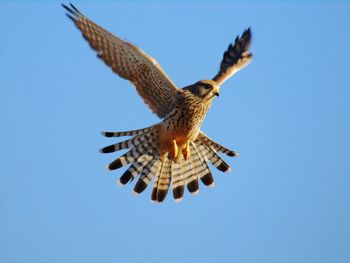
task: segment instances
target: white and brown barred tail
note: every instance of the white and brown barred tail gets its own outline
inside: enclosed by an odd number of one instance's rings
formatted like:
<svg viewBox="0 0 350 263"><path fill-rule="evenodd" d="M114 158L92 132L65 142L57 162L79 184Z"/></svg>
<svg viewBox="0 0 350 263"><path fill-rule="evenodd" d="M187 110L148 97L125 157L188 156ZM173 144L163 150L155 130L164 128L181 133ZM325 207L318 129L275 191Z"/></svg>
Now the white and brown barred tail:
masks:
<svg viewBox="0 0 350 263"><path fill-rule="evenodd" d="M223 55L223 58L220 67L219 71L213 79L215 81L220 85L238 71L246 66L251 62L252 58L252 54L248 51L250 46L251 40L251 31L249 27L248 29L244 31L240 37L237 36L234 43L230 44L228 48Z"/></svg>
<svg viewBox="0 0 350 263"><path fill-rule="evenodd" d="M108 165L108 170L114 170L129 165L118 181L118 185L124 185L138 177L138 179L133 190L134 194L139 194L145 190L155 176L151 197L151 201L163 202L167 195L170 184L172 188L174 200L178 202L183 199L185 185L190 193L195 194L199 193L199 179L205 186L214 187L214 180L207 163L208 162L224 173L230 171L230 166L218 155L218 151L231 157L239 155L237 153L224 147L211 139L201 132L195 141L190 143L190 147L191 155L187 161L183 159L177 162L171 161L166 157L161 160L159 153L159 143L158 124L147 128L137 130L121 132L103 132L102 135L109 137L132 136L127 140L105 147L100 150L103 153L110 153L125 149L130 150Z"/></svg>

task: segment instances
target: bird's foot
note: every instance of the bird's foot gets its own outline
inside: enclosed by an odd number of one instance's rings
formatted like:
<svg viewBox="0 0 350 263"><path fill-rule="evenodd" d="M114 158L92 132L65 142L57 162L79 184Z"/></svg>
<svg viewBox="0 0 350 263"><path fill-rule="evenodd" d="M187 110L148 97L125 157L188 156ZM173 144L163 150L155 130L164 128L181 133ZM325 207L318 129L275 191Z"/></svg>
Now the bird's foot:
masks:
<svg viewBox="0 0 350 263"><path fill-rule="evenodd" d="M190 153L189 140L188 142L187 140L186 145L182 150L182 153L185 160L187 161L189 159Z"/></svg>
<svg viewBox="0 0 350 263"><path fill-rule="evenodd" d="M172 145L170 150L168 154L169 159L172 160L177 160L178 156L178 147L175 139L174 141L173 139L172 144Z"/></svg>

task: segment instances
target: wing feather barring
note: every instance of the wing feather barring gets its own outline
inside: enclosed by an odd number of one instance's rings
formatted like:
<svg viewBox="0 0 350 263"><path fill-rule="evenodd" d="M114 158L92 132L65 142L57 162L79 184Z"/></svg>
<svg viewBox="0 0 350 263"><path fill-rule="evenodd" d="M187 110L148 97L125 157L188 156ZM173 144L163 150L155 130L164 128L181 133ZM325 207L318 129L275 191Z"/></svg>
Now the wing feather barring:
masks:
<svg viewBox="0 0 350 263"><path fill-rule="evenodd" d="M97 56L119 76L130 81L135 87L139 94L154 113L162 119L159 123L143 129L121 132L103 132L102 135L109 137L118 137L129 136L126 140L110 145L101 149L101 153L110 153L127 149L129 150L108 165L108 170L113 170L128 166L118 181L118 185L124 185L137 179L132 193L141 194L153 180L153 187L150 200L157 202L164 202L171 184L172 191L175 201L182 201L185 186L191 194L197 194L199 190L199 179L205 186L214 187L214 178L208 166L208 162L222 172L230 172L230 167L218 154L224 154L231 157L237 156L237 153L221 145L210 138L199 129L215 97L219 95L220 85L242 68L249 64L252 58L249 48L251 40L251 32L249 28L229 46L223 56L219 71L212 79L202 80L181 89L177 87L166 74L155 60L137 47L115 36L96 24L86 17L73 5L68 6L61 4L68 11L67 15L74 23L93 49L97 52Z"/></svg>

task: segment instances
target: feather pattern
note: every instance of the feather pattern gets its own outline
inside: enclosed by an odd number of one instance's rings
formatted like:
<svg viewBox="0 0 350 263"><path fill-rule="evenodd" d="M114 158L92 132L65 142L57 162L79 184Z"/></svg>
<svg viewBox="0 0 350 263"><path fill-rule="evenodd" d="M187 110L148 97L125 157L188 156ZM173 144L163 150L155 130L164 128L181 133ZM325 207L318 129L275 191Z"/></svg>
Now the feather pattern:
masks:
<svg viewBox="0 0 350 263"><path fill-rule="evenodd" d="M170 185L172 168L172 161L171 161L167 158L165 158L162 163L162 165L160 171L156 176L151 196L151 200L154 201L159 202L163 202L165 199L167 195L169 186Z"/></svg>
<svg viewBox="0 0 350 263"><path fill-rule="evenodd" d="M211 147L216 151L223 153L231 157L234 157L239 155L238 153L225 147L218 143L213 140L206 135L202 132L200 132L196 140L196 142L203 142L206 146Z"/></svg>
<svg viewBox="0 0 350 263"><path fill-rule="evenodd" d="M188 167L187 172L188 170L188 175L185 175L184 177L188 191L193 194L197 194L199 191L199 187L198 178L202 172L203 170L202 166L201 161L198 156L194 150L193 144L190 144L190 149L192 153L188 161L189 161Z"/></svg>
<svg viewBox="0 0 350 263"><path fill-rule="evenodd" d="M159 137L157 125L151 128L141 129L137 132L131 131L121 132L114 132L114 134L134 134L133 138L102 148L102 152L111 152L124 149L131 149L107 166L111 170L117 169L130 163L130 165L120 178L117 184L122 186L132 181L138 176L139 177L133 191L136 194L143 192L155 176L151 197L151 201L163 202L167 195L170 183L172 186L173 197L177 203L183 199L185 185L190 193L195 194L199 193L199 185L198 180L200 179L204 185L212 187L214 184L214 179L207 163L207 161L214 165L219 170L225 172L230 171L230 167L217 153L217 151L231 156L236 156L235 152L217 143L201 132L198 136L196 140L190 143L190 148L191 154L188 160L181 159L177 162L170 160L166 157L162 160L160 159L159 148Z"/></svg>
<svg viewBox="0 0 350 263"><path fill-rule="evenodd" d="M234 44L230 44L223 56L219 71L213 79L215 81L220 85L238 71L249 64L252 59L252 54L248 50L250 46L251 40L251 32L250 28L246 29L240 37L236 37Z"/></svg>
<svg viewBox="0 0 350 263"><path fill-rule="evenodd" d="M154 176L158 174L160 169L162 165L162 161L159 159L159 155L157 155L143 168L140 176L133 190L134 194L139 194L144 191L152 180Z"/></svg>
<svg viewBox="0 0 350 263"><path fill-rule="evenodd" d="M152 111L162 118L173 109L176 95L183 91L177 88L175 84L170 79L156 61L156 60L149 56L139 48L130 43L126 42L107 31L89 19L80 12L71 3L69 7L63 4L62 5L68 12L68 16L75 24L93 49L97 51L97 56L103 60L107 66L111 67L112 70L121 77L132 82L139 94Z"/></svg>
<svg viewBox="0 0 350 263"><path fill-rule="evenodd" d="M122 186L129 182L133 181L140 173L145 166L151 161L153 157L150 155L144 155L139 161L132 163L129 167L123 174L120 178L117 184L120 186Z"/></svg>
<svg viewBox="0 0 350 263"><path fill-rule="evenodd" d="M220 156L216 154L215 150L207 146L203 143L198 145L198 149L201 155L206 159L211 162L212 166L213 165L219 170L223 172L228 172L231 170L229 166Z"/></svg>
<svg viewBox="0 0 350 263"><path fill-rule="evenodd" d="M129 139L125 141L120 142L115 144L110 145L105 147L100 150L101 153L110 153L129 148L135 147L139 145L141 145L147 142L156 142L152 139L155 137L155 133L150 132L146 132L148 133L141 134Z"/></svg>
<svg viewBox="0 0 350 263"><path fill-rule="evenodd" d="M172 184L173 196L176 202L180 202L182 200L184 193L184 187L185 183L183 179L183 175L182 170L183 164L180 160L180 162L173 162L172 165Z"/></svg>
<svg viewBox="0 0 350 263"><path fill-rule="evenodd" d="M195 167L197 167L198 171L196 172L198 176L204 185L212 187L214 186L214 180L210 170L204 156L199 152L195 144L196 143L192 143L192 152L194 152L195 163L196 163Z"/></svg>
<svg viewBox="0 0 350 263"><path fill-rule="evenodd" d="M134 136L142 134L152 130L152 131L156 131L156 127L159 125L154 125L149 127L135 130L117 132L113 132L107 131L101 132L101 135L107 137L117 137L130 136Z"/></svg>
<svg viewBox="0 0 350 263"><path fill-rule="evenodd" d="M219 170L223 172L231 171L229 166L217 153L222 153L232 157L239 154L219 144L200 131L201 125L211 105L213 97L219 96L219 86L236 72L248 64L252 58L252 54L248 52L251 40L251 33L249 28L229 46L223 56L219 71L212 80L203 80L179 90L155 60L137 47L113 35L86 17L73 5L68 6L61 4L68 11L67 15L74 23L93 49L97 52L97 56L119 76L130 81L135 87L139 94L154 113L165 120L155 125L141 129L118 132L102 132L102 136L113 137L131 136L131 138L105 147L100 150L101 153L110 153L128 149L125 153L108 165L108 170L113 170L129 165L118 181L118 185L124 185L139 177L132 191L136 194L142 193L155 177L152 190L151 199L157 202L163 202L167 195L171 183L174 201L182 201L185 185L190 193L195 194L199 192L199 178L205 186L214 186L214 179L208 165L208 161ZM183 155L174 155L181 150Z"/></svg>
<svg viewBox="0 0 350 263"><path fill-rule="evenodd" d="M131 150L124 154L108 165L108 169L110 170L114 170L122 167L128 164L138 160L141 157L148 152L149 148L155 148L155 144L151 141L145 143L138 147L132 148Z"/></svg>

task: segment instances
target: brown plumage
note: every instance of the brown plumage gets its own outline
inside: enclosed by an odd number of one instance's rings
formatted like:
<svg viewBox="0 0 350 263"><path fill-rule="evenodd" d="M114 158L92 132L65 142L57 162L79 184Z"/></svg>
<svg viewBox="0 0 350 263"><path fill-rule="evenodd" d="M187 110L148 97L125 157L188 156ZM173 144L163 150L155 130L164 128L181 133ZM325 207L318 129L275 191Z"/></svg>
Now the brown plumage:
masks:
<svg viewBox="0 0 350 263"><path fill-rule="evenodd" d="M230 171L230 166L218 155L218 151L231 157L239 155L214 141L200 131L201 125L212 103L214 97L219 95L220 85L237 71L245 66L251 61L252 55L248 51L251 39L251 33L249 28L230 45L224 54L219 71L212 80L202 80L182 89L177 88L156 61L137 47L116 37L87 18L76 8L70 3L70 7L62 5L68 11L67 16L71 19L100 58L116 73L121 77L130 81L136 88L139 94L154 113L164 120L154 125L143 129L121 132L103 132L102 136L111 137L132 136L127 140L100 149L101 153L110 153L125 149L129 150L107 166L110 171L129 165L127 169L119 179L118 184L124 185L139 177L132 192L139 194L145 190L152 180L154 181L151 197L152 201L161 202L165 201L170 185L176 202L182 200L185 186L191 194L197 194L199 190L199 179L205 186L214 186L214 179L207 163L208 162L224 173Z"/></svg>

